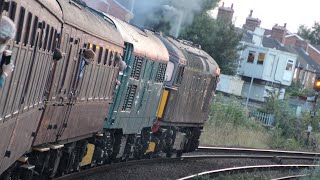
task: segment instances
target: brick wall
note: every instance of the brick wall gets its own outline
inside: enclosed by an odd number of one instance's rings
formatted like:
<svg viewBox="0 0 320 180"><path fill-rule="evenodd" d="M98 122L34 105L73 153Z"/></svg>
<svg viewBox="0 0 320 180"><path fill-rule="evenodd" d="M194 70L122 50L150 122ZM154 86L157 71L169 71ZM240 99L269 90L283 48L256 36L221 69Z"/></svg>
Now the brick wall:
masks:
<svg viewBox="0 0 320 180"><path fill-rule="evenodd" d="M317 64L320 64L320 52L311 47L309 47L307 53L308 51L309 56L315 61L316 61Z"/></svg>
<svg viewBox="0 0 320 180"><path fill-rule="evenodd" d="M284 44L287 45L291 46L295 46L296 44L296 42L298 38L295 36L289 36L291 37L286 37L285 40Z"/></svg>

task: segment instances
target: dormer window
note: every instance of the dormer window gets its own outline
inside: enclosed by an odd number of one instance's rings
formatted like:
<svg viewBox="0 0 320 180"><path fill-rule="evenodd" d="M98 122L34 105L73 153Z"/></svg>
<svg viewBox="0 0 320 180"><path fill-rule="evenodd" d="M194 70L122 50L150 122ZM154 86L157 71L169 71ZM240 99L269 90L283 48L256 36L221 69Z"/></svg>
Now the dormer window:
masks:
<svg viewBox="0 0 320 180"><path fill-rule="evenodd" d="M249 51L248 57L247 60L248 63L253 63L255 58L255 52L253 51Z"/></svg>
<svg viewBox="0 0 320 180"><path fill-rule="evenodd" d="M292 60L288 60L286 68L287 71L292 71L293 70L293 66L294 62Z"/></svg>
<svg viewBox="0 0 320 180"><path fill-rule="evenodd" d="M261 64L261 66L264 62L265 58L265 53L259 53L257 64Z"/></svg>

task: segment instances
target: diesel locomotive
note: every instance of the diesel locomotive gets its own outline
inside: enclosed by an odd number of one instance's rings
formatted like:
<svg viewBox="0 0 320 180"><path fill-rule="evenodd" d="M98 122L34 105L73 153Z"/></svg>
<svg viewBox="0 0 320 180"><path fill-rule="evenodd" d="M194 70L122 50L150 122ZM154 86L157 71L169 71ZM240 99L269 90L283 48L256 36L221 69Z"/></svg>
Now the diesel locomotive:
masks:
<svg viewBox="0 0 320 180"><path fill-rule="evenodd" d="M15 65L15 70L6 83L0 95L0 179L48 179L87 168L107 163L152 157L164 154L169 158L174 152L178 155L195 150L198 145L202 129L207 118L211 99L218 81L220 71L216 62L197 45L184 40L180 40L152 31L138 28L109 15L95 10L76 0L0 0L2 15L7 16L16 24L17 30L15 39L11 40L8 47L13 52L11 59ZM62 58L56 58L56 52L61 52ZM119 68L120 64L126 64L125 68ZM88 56L89 51L94 54Z"/></svg>

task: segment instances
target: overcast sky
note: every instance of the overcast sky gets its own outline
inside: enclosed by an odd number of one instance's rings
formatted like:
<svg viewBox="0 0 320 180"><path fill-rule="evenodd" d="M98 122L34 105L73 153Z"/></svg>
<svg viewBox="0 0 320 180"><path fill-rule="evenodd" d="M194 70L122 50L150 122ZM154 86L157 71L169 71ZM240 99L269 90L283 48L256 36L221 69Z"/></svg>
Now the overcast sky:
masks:
<svg viewBox="0 0 320 180"><path fill-rule="evenodd" d="M261 27L271 29L273 25L277 24L282 25L287 22L287 29L291 32L295 33L300 24L304 24L311 27L314 21L320 21L320 0L264 0L221 0L220 6L225 1L225 6L230 7L233 2L234 6L234 11L235 9L234 18L236 26L242 27L245 22L246 17L249 15L251 8L253 11L253 17L258 18L262 21ZM217 9L213 13L215 16L217 13Z"/></svg>

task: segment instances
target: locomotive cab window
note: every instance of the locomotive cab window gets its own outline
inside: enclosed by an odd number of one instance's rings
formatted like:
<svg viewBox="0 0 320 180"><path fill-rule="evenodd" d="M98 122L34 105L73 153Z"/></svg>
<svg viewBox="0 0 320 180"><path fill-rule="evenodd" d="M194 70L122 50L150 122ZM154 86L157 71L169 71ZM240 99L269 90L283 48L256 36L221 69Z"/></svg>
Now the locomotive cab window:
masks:
<svg viewBox="0 0 320 180"><path fill-rule="evenodd" d="M172 78L174 70L175 64L170 61L169 60L167 67L165 76L165 80L166 82L170 82Z"/></svg>
<svg viewBox="0 0 320 180"><path fill-rule="evenodd" d="M181 85L183 78L184 71L185 67L180 66L176 77L175 80L175 84L177 85Z"/></svg>

